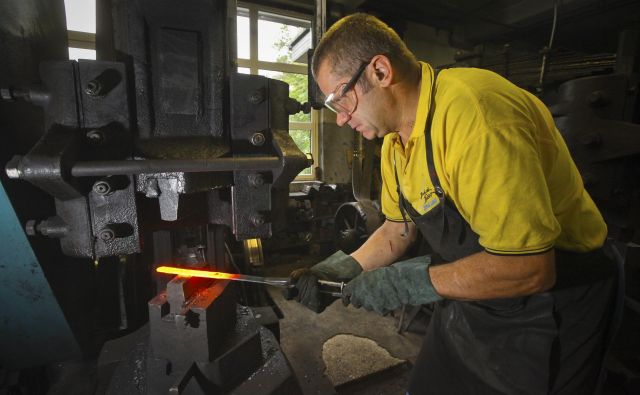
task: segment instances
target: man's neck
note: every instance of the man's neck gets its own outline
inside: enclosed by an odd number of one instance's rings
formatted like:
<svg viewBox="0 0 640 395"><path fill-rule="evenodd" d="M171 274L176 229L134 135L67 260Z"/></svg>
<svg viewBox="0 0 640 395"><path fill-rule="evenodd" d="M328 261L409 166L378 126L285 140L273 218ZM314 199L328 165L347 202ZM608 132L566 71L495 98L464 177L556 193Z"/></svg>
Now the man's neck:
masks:
<svg viewBox="0 0 640 395"><path fill-rule="evenodd" d="M422 79L422 71L419 63L418 68L408 75L397 88L397 102L398 124L397 131L403 144L406 144L413 130L416 119L417 107L420 95Z"/></svg>

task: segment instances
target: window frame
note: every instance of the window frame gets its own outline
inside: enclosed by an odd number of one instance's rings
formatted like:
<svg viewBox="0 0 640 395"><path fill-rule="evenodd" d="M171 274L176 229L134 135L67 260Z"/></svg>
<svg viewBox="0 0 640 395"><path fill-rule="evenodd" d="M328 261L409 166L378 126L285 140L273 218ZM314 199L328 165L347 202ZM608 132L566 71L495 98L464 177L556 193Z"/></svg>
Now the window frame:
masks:
<svg viewBox="0 0 640 395"><path fill-rule="evenodd" d="M249 69L249 73L253 75L258 75L260 70L271 71L294 74L302 74L308 76L308 67L306 64L294 63L284 63L265 61L259 60L258 37L258 24L260 12L275 14L284 18L283 23L288 23L286 19L289 18L308 21L312 24L312 16L296 12L260 5L248 2L238 2L237 8L247 10L249 12L237 12L237 16L249 17L249 59L237 57L237 67ZM309 123L305 122L289 122L289 130L310 130L311 157L315 160L311 167L311 174L298 174L295 179L297 181L305 181L316 180L316 169L319 150L318 144L318 132L319 112L316 110L311 110L311 120Z"/></svg>

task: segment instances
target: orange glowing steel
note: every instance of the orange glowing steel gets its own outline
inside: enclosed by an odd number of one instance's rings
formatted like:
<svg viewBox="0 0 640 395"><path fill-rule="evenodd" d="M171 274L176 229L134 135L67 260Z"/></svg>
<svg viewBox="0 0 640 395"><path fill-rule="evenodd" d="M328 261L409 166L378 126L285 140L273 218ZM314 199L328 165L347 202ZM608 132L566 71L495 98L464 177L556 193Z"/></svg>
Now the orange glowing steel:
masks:
<svg viewBox="0 0 640 395"><path fill-rule="evenodd" d="M196 277L218 279L235 279L239 277L239 275L231 273L217 272L205 270L192 269L188 269L175 267L164 266L160 266L155 270L160 273L172 274L189 277Z"/></svg>

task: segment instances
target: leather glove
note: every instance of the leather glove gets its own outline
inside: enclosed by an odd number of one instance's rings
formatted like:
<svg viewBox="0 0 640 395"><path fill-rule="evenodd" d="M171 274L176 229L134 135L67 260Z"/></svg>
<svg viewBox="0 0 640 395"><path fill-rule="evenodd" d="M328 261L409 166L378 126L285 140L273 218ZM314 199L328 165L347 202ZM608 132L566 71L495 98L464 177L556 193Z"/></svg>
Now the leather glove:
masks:
<svg viewBox="0 0 640 395"><path fill-rule="evenodd" d="M362 272L362 267L355 259L340 250L324 260L310 268L297 269L291 273L290 278L295 287L288 295L285 295L288 299L295 298L295 300L317 313L321 313L330 304L336 299L319 291L318 280L322 280L340 282L348 282Z"/></svg>
<svg viewBox="0 0 640 395"><path fill-rule="evenodd" d="M345 286L342 298L344 305L352 304L356 308L363 307L368 310L373 310L380 314L385 315L403 305L418 305L430 303L442 299L436 292L431 282L428 271L430 256L423 256L399 262L393 265L361 273Z"/></svg>

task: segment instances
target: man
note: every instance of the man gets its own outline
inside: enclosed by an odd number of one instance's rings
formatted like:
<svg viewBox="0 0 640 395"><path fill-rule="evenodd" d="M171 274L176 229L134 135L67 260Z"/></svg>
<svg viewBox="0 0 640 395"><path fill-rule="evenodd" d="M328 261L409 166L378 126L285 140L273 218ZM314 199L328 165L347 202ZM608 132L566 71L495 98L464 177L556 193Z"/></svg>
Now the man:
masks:
<svg viewBox="0 0 640 395"><path fill-rule="evenodd" d="M297 300L320 313L329 301L317 292L317 279L348 281L342 301L385 314L405 304L437 303L409 385L409 393L456 394L584 394L593 392L599 379L612 300L614 265L601 251L608 231L602 217L583 185L582 179L548 110L537 98L490 71L466 68L435 71L430 65L418 62L393 30L371 15L355 14L342 19L329 29L316 49L313 59L313 73L330 109L337 113L337 125L348 125L368 139L382 138L382 209L387 221L351 256L339 252L309 269L292 273L299 292ZM419 231L434 251L433 259L421 257L399 262Z"/></svg>

